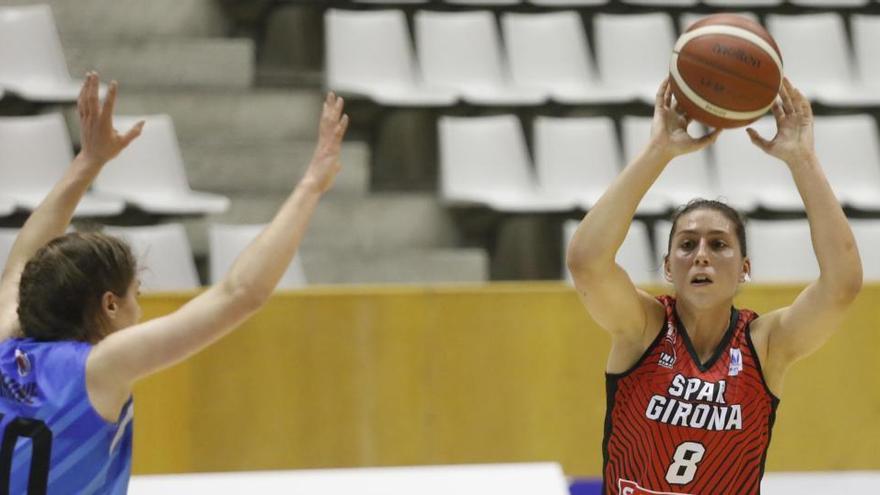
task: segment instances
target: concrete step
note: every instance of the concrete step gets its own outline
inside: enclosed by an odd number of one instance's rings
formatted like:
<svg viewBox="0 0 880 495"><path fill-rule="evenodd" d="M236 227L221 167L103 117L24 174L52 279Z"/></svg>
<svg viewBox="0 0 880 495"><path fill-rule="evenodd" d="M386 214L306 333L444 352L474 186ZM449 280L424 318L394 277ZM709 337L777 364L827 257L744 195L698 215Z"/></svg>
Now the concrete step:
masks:
<svg viewBox="0 0 880 495"><path fill-rule="evenodd" d="M315 141L286 140L273 143L195 142L185 142L181 145L190 184L193 188L227 194L287 194L293 186L303 175L313 154ZM369 186L370 148L365 142L352 141L343 143L342 152L343 167L334 184L333 191L356 195L367 195Z"/></svg>
<svg viewBox="0 0 880 495"><path fill-rule="evenodd" d="M457 246L459 241L457 230L449 213L432 194L378 194L362 197L332 191L319 203L302 246L311 249L339 249L381 253L404 249L421 249ZM232 223L264 223L270 221L281 204L287 198L286 194L262 194L258 195L230 195L231 205L227 212L219 215L184 220L194 252L198 257L208 252L207 235L207 224L211 222Z"/></svg>
<svg viewBox="0 0 880 495"><path fill-rule="evenodd" d="M460 282L483 282L488 280L488 255L481 249L470 248L417 250L411 249L375 254L325 249L317 251L304 248L301 252L305 274L310 284L376 283L437 283Z"/></svg>
<svg viewBox="0 0 880 495"><path fill-rule="evenodd" d="M0 6L48 4L52 7L55 20L64 42L87 39L102 40L138 39L166 37L208 37L223 36L228 30L230 25L219 2L214 0L1 0Z"/></svg>
<svg viewBox="0 0 880 495"><path fill-rule="evenodd" d="M130 90L122 84L116 110L120 115L135 115L167 113L173 118L179 141L207 141L218 142L231 141L269 142L291 139L314 140L317 135L317 129L323 101L321 91L274 89L268 90L236 90L222 89L207 91L181 90L152 91L141 89ZM75 109L69 108L69 119L76 120Z"/></svg>
<svg viewBox="0 0 880 495"><path fill-rule="evenodd" d="M253 41L243 38L214 38L168 39L144 41L82 42L69 42L64 46L70 72L77 77L92 69L97 69L105 79L116 79L126 89L141 88L171 87L177 90L188 87L209 88L247 88L252 86L255 73L255 53Z"/></svg>

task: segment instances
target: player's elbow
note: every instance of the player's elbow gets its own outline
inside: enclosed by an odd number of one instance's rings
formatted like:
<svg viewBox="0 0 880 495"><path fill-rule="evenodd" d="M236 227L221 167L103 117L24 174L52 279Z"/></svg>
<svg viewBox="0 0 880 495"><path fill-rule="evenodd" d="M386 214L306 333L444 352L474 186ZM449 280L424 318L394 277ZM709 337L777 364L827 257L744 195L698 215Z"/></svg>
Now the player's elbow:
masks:
<svg viewBox="0 0 880 495"><path fill-rule="evenodd" d="M845 273L837 273L835 277L827 282L827 286L830 293L831 293L836 304L843 307L848 306L854 301L862 289L863 281L863 276L861 266L856 269L849 270Z"/></svg>

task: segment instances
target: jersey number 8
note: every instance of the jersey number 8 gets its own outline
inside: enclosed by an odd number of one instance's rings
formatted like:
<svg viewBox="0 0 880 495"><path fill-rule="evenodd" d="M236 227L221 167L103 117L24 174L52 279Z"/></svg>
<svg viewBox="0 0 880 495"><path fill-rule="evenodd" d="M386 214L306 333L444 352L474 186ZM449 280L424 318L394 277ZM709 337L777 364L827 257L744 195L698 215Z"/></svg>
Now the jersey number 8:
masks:
<svg viewBox="0 0 880 495"><path fill-rule="evenodd" d="M705 453L705 448L702 444L694 442L684 442L678 446L673 456L673 462L668 468L666 476L666 481L671 484L680 485L684 485L690 483L695 477L698 465Z"/></svg>

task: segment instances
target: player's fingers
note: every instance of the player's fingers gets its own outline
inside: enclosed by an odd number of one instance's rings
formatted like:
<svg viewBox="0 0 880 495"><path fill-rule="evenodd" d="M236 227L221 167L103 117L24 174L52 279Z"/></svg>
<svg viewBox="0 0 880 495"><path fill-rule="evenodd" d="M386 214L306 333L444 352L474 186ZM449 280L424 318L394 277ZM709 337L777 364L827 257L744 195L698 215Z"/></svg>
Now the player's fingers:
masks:
<svg viewBox="0 0 880 495"><path fill-rule="evenodd" d="M747 128L746 131L749 137L753 144L765 151L769 150L770 142L758 134L758 132L752 128Z"/></svg>
<svg viewBox="0 0 880 495"><path fill-rule="evenodd" d="M782 108L785 114L790 114L794 112L794 106L792 100L791 93L790 95L791 86L787 79L784 78L782 87L779 94L782 102Z"/></svg>
<svg viewBox="0 0 880 495"><path fill-rule="evenodd" d="M140 136L146 121L140 121L134 125L126 134L121 137L121 142L123 147L127 146L135 139Z"/></svg>
<svg viewBox="0 0 880 495"><path fill-rule="evenodd" d="M659 107L663 105L664 101L669 79L668 80L668 76L660 85L656 94L655 99L655 106Z"/></svg>
<svg viewBox="0 0 880 495"><path fill-rule="evenodd" d="M667 108L671 108L673 102L672 98L673 94L671 86L667 79L666 86L664 96L664 106Z"/></svg>

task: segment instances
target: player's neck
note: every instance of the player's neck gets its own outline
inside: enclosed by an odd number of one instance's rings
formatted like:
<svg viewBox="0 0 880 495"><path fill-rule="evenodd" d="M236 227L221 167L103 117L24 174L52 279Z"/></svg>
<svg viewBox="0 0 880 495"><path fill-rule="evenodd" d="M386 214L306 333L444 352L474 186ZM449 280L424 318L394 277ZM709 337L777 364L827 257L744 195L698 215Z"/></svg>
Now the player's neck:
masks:
<svg viewBox="0 0 880 495"><path fill-rule="evenodd" d="M687 301L677 300L676 309L679 318L686 330L689 338L700 358L704 362L713 354L728 328L730 323L731 311L731 304L725 303L708 308L704 307L697 308L687 303Z"/></svg>

